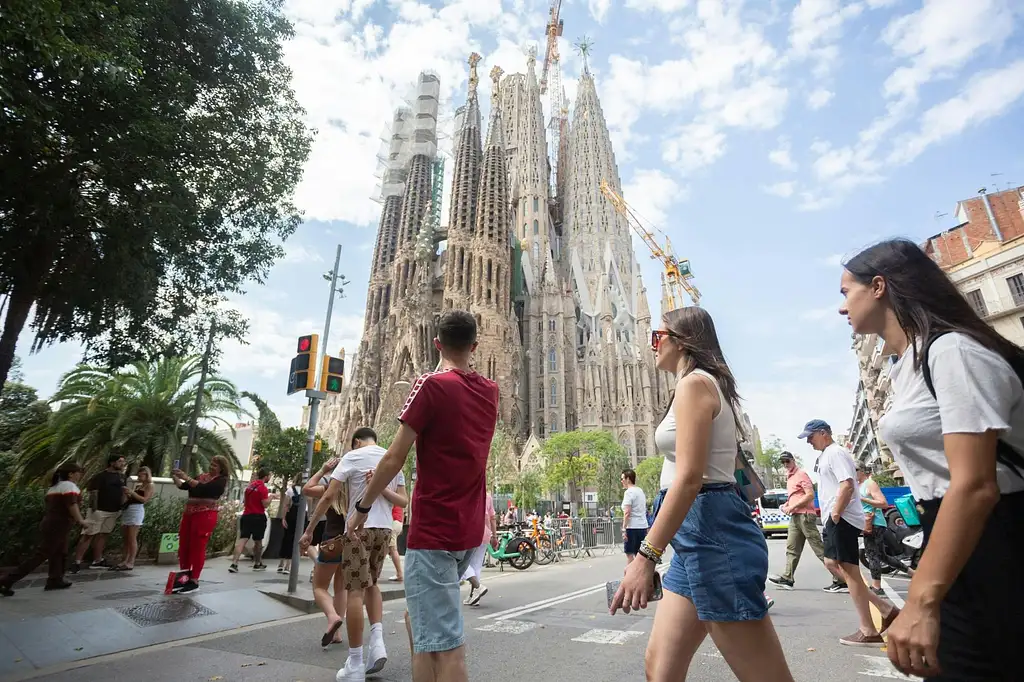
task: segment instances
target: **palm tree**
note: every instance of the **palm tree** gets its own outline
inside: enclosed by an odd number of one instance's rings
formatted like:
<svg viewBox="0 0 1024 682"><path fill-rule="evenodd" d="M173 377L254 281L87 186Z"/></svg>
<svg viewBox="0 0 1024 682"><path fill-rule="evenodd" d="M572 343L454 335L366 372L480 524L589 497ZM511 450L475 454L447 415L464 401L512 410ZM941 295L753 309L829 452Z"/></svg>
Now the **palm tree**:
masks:
<svg viewBox="0 0 1024 682"><path fill-rule="evenodd" d="M107 456L115 449L126 457L130 467L146 465L158 474L166 472L174 460L179 458L195 401L202 362L201 356L161 358L152 362L138 362L124 368L113 370L83 363L64 376L50 402L60 404L48 422L26 432L21 441L17 476L20 481L40 480L65 461L74 460L91 472L105 468ZM200 406L200 415L208 422L233 427L221 414L241 415L240 396L233 383L216 376L207 376ZM238 468L238 462L227 439L207 427L198 426L192 460L194 468L205 468L213 456L223 455Z"/></svg>

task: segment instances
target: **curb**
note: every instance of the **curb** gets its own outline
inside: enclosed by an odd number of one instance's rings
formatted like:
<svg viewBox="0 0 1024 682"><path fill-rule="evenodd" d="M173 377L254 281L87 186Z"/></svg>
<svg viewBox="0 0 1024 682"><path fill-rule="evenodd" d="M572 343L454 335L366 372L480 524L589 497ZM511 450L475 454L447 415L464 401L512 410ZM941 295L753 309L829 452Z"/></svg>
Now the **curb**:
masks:
<svg viewBox="0 0 1024 682"><path fill-rule="evenodd" d="M285 591L270 589L257 589L260 593L287 605L303 613L310 614L319 614L320 610L313 598L311 590L305 589L292 594ZM381 590L382 601L386 602L405 598L405 587L399 589L387 590Z"/></svg>

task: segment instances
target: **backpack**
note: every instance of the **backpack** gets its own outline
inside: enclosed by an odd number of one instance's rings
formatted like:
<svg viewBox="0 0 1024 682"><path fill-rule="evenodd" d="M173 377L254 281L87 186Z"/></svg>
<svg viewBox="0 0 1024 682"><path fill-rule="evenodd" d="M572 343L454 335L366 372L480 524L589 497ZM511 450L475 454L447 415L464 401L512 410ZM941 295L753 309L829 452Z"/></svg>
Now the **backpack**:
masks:
<svg viewBox="0 0 1024 682"><path fill-rule="evenodd" d="M301 490L296 486L292 486L290 490L291 506L295 509L299 503L301 496Z"/></svg>
<svg viewBox="0 0 1024 682"><path fill-rule="evenodd" d="M1022 478L1024 478L1024 456L1000 437L997 442L996 453L997 462L1001 463ZM940 332L931 336L924 345L921 357L921 368L924 381L931 395L937 399L936 392L932 381L930 369L928 362L928 354L933 343L942 336L951 332ZM1024 385L1024 356L1014 361L1007 361Z"/></svg>

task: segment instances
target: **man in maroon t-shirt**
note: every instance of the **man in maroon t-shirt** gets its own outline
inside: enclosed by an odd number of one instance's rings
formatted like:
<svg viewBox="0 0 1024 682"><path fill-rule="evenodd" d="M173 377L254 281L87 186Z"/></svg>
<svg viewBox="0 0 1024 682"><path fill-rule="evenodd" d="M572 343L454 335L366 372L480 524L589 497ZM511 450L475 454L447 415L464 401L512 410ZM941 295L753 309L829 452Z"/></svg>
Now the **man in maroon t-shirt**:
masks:
<svg viewBox="0 0 1024 682"><path fill-rule="evenodd" d="M432 680L459 682L467 680L459 580L482 536L486 487L486 464L498 414L498 385L470 370L470 358L476 347L477 328L475 318L466 311L448 311L440 317L435 345L441 353L441 370L421 376L415 383L399 416L401 425L361 500L355 503L356 512L349 517L349 532L354 533L361 528L371 505L390 480L401 470L414 441L416 446L417 480L412 492L415 510L408 533L405 573L407 612L406 621L413 649L413 679L417 682Z"/></svg>

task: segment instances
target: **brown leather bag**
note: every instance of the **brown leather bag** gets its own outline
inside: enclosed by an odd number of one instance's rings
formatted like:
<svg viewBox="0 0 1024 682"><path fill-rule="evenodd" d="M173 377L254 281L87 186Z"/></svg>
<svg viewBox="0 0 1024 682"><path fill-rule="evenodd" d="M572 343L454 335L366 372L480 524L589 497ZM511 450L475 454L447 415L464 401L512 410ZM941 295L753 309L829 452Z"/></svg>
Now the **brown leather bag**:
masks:
<svg viewBox="0 0 1024 682"><path fill-rule="evenodd" d="M326 562L335 563L341 560L343 551L342 542L344 535L342 534L328 540L323 541L320 545L319 550L320 557Z"/></svg>

